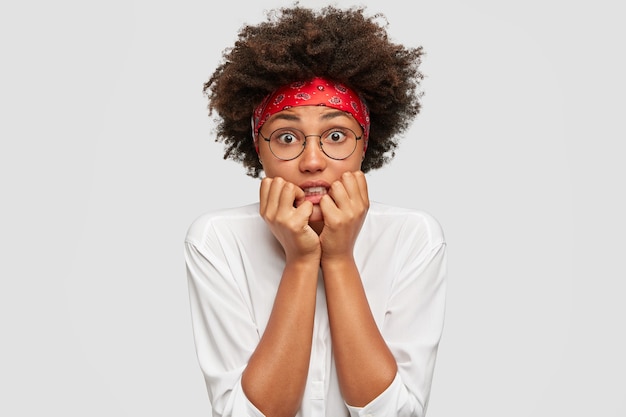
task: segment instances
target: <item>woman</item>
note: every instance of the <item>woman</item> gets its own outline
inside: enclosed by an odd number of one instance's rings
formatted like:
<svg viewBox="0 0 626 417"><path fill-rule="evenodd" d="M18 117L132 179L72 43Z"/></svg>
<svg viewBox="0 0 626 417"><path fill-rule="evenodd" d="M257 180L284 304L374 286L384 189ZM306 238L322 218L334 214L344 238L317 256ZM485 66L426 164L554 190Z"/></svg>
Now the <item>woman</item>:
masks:
<svg viewBox="0 0 626 417"><path fill-rule="evenodd" d="M419 111L420 48L409 48L390 42L383 26L359 8L314 10L296 6L269 13L267 22L242 28L235 46L225 51L223 61L205 85L210 113L217 112L218 138L226 144L225 157L241 161L252 177L262 177L258 204L204 214L188 230L185 247L194 335L200 366L204 374L214 416L425 416L437 350L443 325L445 294L445 240L438 222L427 213L370 202L364 173L390 162L399 137Z"/></svg>

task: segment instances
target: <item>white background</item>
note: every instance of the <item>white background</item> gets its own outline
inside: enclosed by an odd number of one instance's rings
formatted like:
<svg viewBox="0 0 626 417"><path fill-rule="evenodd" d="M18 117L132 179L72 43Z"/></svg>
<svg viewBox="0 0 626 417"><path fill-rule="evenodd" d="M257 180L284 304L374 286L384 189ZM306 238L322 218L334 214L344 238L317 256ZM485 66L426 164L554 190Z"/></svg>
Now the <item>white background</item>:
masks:
<svg viewBox="0 0 626 417"><path fill-rule="evenodd" d="M182 246L187 226L204 211L256 201L258 180L250 179L237 163L222 160L222 144L216 144L201 87L244 22L257 23L266 9L291 3L280 1L59 1L3 2L0 8L0 129L1 241L0 320L0 416L206 416L210 411L192 340ZM372 200L427 210L442 222L449 245L449 291L446 326L435 375L428 417L475 416L487 417L626 416L625 267L624 181L626 92L625 27L618 1L534 0L518 1L367 1L368 11L386 14L393 41L426 48L423 111L403 140L394 163L369 176ZM340 7L360 3L339 1ZM303 0L302 5L326 4Z"/></svg>

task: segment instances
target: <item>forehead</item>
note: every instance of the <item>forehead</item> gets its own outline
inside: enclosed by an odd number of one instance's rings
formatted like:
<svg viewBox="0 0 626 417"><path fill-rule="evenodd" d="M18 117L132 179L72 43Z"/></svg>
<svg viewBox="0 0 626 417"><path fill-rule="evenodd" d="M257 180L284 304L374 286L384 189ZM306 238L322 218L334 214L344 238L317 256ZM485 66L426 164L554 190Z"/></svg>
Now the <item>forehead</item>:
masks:
<svg viewBox="0 0 626 417"><path fill-rule="evenodd" d="M329 122L345 124L358 124L352 115L344 111L325 106L315 105L317 106L298 106L289 108L273 114L265 124L296 124L319 123L325 123Z"/></svg>

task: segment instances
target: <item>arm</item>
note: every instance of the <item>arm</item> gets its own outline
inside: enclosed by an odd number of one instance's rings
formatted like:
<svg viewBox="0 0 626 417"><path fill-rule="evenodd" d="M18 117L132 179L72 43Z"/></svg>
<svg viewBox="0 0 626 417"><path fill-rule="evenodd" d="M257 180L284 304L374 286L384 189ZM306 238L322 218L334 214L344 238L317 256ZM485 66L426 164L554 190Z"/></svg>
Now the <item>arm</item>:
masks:
<svg viewBox="0 0 626 417"><path fill-rule="evenodd" d="M395 360L378 329L370 310L358 271L353 256L354 244L359 233L369 206L367 188L364 174L360 171L355 173L345 173L340 180L333 183L328 195L324 197L320 203L324 216L324 228L320 238L322 245L322 254L321 265L323 271L334 356L341 390L346 403L355 406L364 406L374 399L390 385L396 375L397 369Z"/></svg>
<svg viewBox="0 0 626 417"><path fill-rule="evenodd" d="M266 178L261 182L260 199L260 213L285 251L286 264L267 327L243 374L242 381L243 390L251 401L266 415L277 416L294 416L299 408L306 383L310 358L319 262L321 251L318 235L308 226L308 219L312 211L312 205L308 202L297 208L293 208L293 203L302 190L280 178Z"/></svg>
<svg viewBox="0 0 626 417"><path fill-rule="evenodd" d="M414 244L418 239L419 232L415 227L399 238L409 247L403 257L404 263L394 278L393 290L389 298L384 322L380 330L390 349L397 359L399 382L397 389L388 396L390 405L395 405L400 412L390 415L423 417L427 411L438 348L444 325L446 288L446 244L437 223L431 223L432 234L428 241Z"/></svg>
<svg viewBox="0 0 626 417"><path fill-rule="evenodd" d="M228 266L214 254L199 250L194 244L186 242L185 251L194 337L198 359L205 378L212 409L218 416L270 416L295 415L299 407L308 369L318 269L319 261L310 269L308 264L291 263L285 268L269 320L260 341L256 324L250 317L248 304L242 299L240 290L231 278Z"/></svg>
<svg viewBox="0 0 626 417"><path fill-rule="evenodd" d="M397 266L391 275L375 278L388 281L391 286L385 302L386 306L384 319L376 325L367 301L361 279L353 258L349 239L335 245L328 244L354 233L339 224L350 224L345 219L353 217L355 196L359 195L349 181L341 179L347 194L335 193L326 203L337 203L328 206L325 212L325 232L334 232L332 240L322 240L323 253L322 260L336 364L343 396L352 415L366 413L377 416L423 416L427 406L437 349L443 326L445 295L445 242L439 224L428 216L412 215L406 217L400 232L383 246L390 249L390 262ZM340 212L326 217L336 209L345 211L349 214L342 220ZM366 195L365 184L357 187L362 196ZM333 227L330 222L339 219Z"/></svg>
<svg viewBox="0 0 626 417"><path fill-rule="evenodd" d="M445 243L438 242L415 260L411 261L398 275L398 283L388 302L389 306L383 326L379 331L371 314L360 279L349 266L343 269L338 264L332 275L335 279L331 287L327 278L325 278L335 357L343 395L353 415L357 415L358 408L367 408L367 413L376 416L407 416L424 417L427 407L437 350L442 331L445 302Z"/></svg>
<svg viewBox="0 0 626 417"><path fill-rule="evenodd" d="M244 395L240 382L243 369L259 340L258 329L251 315L249 302L244 297L223 253L223 249L214 238L202 239L193 229L204 229L203 225L195 224L185 243L185 259L188 281L193 334L198 361L204 377L211 406L214 415L227 417L240 415L263 416ZM211 237L215 236L214 231L209 231Z"/></svg>
<svg viewBox="0 0 626 417"><path fill-rule="evenodd" d="M286 265L266 329L243 374L242 381L243 390L252 403L267 416L294 416L299 409L307 377L311 349L318 267L318 263L293 262Z"/></svg>
<svg viewBox="0 0 626 417"><path fill-rule="evenodd" d="M340 260L336 259L331 262L323 262L324 278L335 361L342 394L346 403L355 407L364 407L384 391L394 379L397 372L396 361L386 344L372 316L356 265L352 259Z"/></svg>
<svg viewBox="0 0 626 417"><path fill-rule="evenodd" d="M292 251L293 245L280 237L289 249L285 251L287 257L281 280L267 294L270 308L264 322L258 323L257 311L249 292L252 284L258 285L255 274L264 274L263 269L247 264L252 258L246 258L242 264L239 256L255 247L240 246L242 241L251 244L250 239L242 239L242 234L249 230L245 227L233 227L228 223L214 223L211 218L194 223L190 229L185 242L185 257L188 275L194 337L198 357L205 379L214 415L233 416L294 415L299 407L308 369L319 266L319 239L315 233L313 251ZM263 206L263 214L280 223L278 214ZM265 258L256 252L255 263L262 262ZM274 243L264 238L257 243L265 245Z"/></svg>

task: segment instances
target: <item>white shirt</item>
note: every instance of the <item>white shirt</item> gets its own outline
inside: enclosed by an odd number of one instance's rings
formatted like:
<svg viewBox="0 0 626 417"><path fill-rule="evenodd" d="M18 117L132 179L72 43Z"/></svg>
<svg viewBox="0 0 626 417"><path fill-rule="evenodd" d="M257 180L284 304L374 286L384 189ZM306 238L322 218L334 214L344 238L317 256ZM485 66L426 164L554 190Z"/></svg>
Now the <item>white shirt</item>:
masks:
<svg viewBox="0 0 626 417"><path fill-rule="evenodd" d="M371 310L379 330L397 361L398 371L395 380L383 393L363 408L351 407L344 402L340 392L331 346L330 332L321 269L319 279L310 364L302 405L297 417L382 416L425 416L436 357L444 320L446 262L445 241L441 227L434 218L424 212L392 207L372 202L365 221L355 245L354 254ZM193 333L200 367L204 375L213 412L217 416L264 416L244 395L241 384L241 376L266 327L285 263L283 250L259 214L258 203L247 206L208 213L198 218L189 228L185 242L185 255L189 288Z"/></svg>

